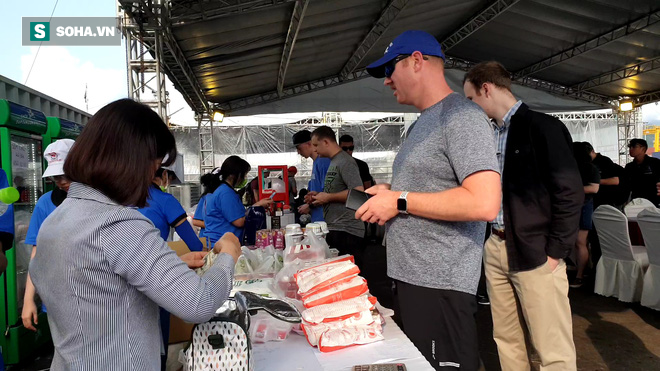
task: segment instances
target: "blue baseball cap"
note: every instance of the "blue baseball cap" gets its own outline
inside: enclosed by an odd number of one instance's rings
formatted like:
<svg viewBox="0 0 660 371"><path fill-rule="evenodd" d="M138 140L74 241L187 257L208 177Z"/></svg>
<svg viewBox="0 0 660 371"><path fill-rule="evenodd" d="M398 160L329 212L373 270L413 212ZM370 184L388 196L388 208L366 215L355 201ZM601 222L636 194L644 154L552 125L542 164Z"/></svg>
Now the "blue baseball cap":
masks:
<svg viewBox="0 0 660 371"><path fill-rule="evenodd" d="M384 56L366 67L368 73L372 76L377 78L381 78L385 77L385 66L393 59L400 55L410 55L417 51L425 55L441 57L445 61L445 56L439 43L434 36L426 32L417 30L411 30L404 32L394 39L385 50Z"/></svg>

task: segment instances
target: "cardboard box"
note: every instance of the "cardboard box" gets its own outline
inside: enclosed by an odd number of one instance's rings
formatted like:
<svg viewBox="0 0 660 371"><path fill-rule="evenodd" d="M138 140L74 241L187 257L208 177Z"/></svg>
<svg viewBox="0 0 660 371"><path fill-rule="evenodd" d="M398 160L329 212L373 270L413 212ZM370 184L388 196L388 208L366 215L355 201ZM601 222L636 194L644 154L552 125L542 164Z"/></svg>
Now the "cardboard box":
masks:
<svg viewBox="0 0 660 371"><path fill-rule="evenodd" d="M191 340L194 324L187 323L174 315L171 315L170 324L169 344L184 342L186 342ZM167 242L168 246L177 253L177 256L180 256L191 251L183 241L174 241L172 242ZM200 238L204 246L206 246L206 238Z"/></svg>

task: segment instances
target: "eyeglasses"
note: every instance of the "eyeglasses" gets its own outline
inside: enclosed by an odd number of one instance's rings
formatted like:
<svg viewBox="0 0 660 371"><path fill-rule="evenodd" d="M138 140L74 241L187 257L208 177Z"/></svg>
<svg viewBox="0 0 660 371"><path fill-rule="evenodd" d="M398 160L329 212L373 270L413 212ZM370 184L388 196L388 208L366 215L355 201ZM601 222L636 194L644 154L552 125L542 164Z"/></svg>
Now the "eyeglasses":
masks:
<svg viewBox="0 0 660 371"><path fill-rule="evenodd" d="M343 146L341 147L343 151L352 151L354 150L354 146Z"/></svg>
<svg viewBox="0 0 660 371"><path fill-rule="evenodd" d="M395 65L399 62L411 56L409 55L404 54L396 57L385 65L385 77L390 78L394 72L395 68Z"/></svg>

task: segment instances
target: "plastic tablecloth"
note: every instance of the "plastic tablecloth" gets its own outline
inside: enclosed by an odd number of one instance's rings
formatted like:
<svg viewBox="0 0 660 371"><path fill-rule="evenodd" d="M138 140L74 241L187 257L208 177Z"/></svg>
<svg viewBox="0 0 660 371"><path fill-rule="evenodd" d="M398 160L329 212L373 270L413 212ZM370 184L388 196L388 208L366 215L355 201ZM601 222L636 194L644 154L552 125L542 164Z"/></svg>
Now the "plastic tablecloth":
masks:
<svg viewBox="0 0 660 371"><path fill-rule="evenodd" d="M351 370L353 365L379 363L404 363L409 370L421 371L433 369L427 361L391 318L386 318L386 324L383 328L383 333L385 340L370 344L355 346L328 353L322 353L316 348L310 346L305 337L292 332L284 342L270 342L259 344L253 344L253 354L256 371L290 371L299 370L314 371L318 370L329 371Z"/></svg>

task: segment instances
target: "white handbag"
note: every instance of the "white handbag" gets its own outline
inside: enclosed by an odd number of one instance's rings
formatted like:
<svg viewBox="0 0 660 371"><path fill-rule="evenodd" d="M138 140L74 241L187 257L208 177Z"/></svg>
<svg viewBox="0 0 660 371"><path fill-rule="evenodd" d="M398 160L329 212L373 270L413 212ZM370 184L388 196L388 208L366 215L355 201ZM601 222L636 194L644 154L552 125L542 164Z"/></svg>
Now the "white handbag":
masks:
<svg viewBox="0 0 660 371"><path fill-rule="evenodd" d="M253 312L264 310L274 317L287 322L294 323L300 323L300 315L296 308L288 303L278 300L266 299L252 293L240 291L224 303L211 320L194 326L191 344L183 352L184 371L207 371L211 370L254 371L254 362L252 358L252 345L248 335L249 333L250 317L248 311Z"/></svg>

